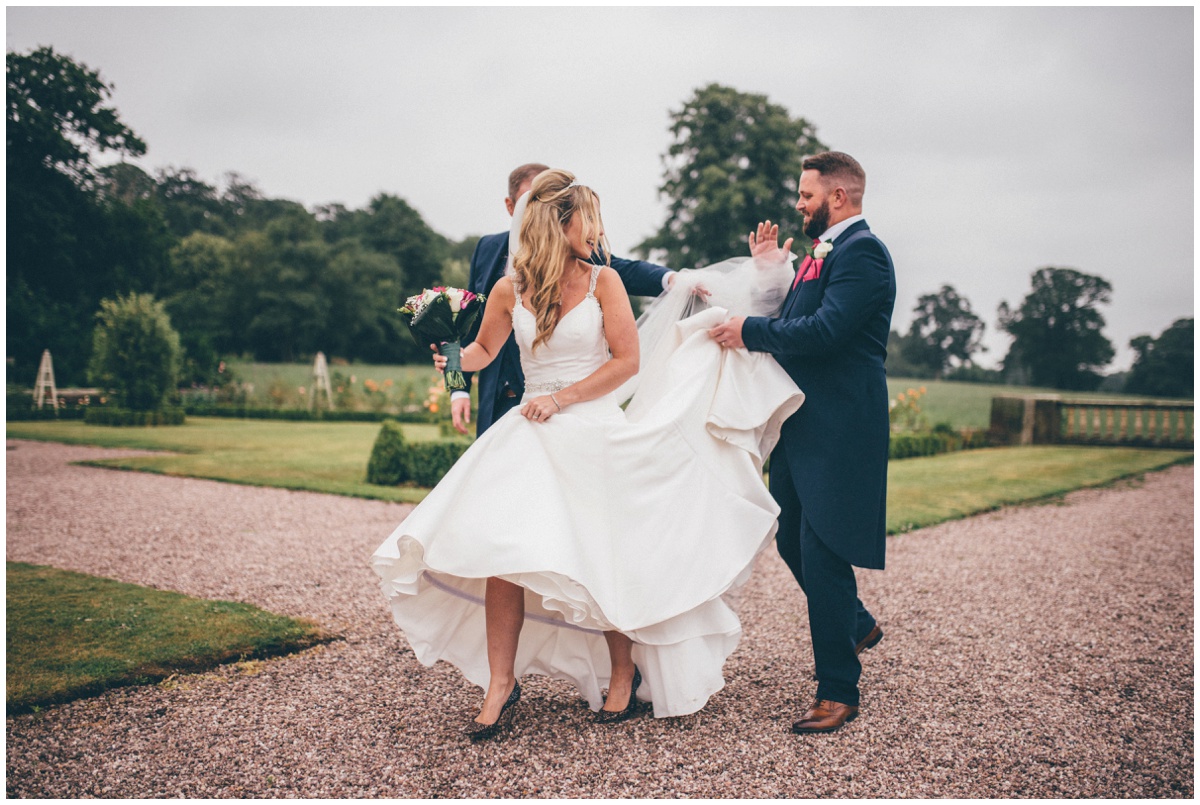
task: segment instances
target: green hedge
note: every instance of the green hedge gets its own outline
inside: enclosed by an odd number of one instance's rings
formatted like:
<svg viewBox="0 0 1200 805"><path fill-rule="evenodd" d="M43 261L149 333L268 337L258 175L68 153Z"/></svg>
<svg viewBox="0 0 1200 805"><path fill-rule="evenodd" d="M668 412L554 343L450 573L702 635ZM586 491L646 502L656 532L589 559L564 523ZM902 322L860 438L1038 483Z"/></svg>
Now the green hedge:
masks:
<svg viewBox="0 0 1200 805"><path fill-rule="evenodd" d="M175 407L156 411L133 411L112 406L88 408L84 419L86 424L95 425L121 427L158 426L172 426L183 425L185 421L185 413L183 409Z"/></svg>
<svg viewBox="0 0 1200 805"><path fill-rule="evenodd" d="M40 409L33 407L31 395L27 393L6 395L6 421L74 420L84 419L88 406L68 403L57 408L47 405Z"/></svg>
<svg viewBox="0 0 1200 805"><path fill-rule="evenodd" d="M893 460L934 455L961 450L972 449L988 446L985 431L968 431L958 432L946 427L936 427L933 431L912 433L893 433L890 438L889 451L889 459Z"/></svg>
<svg viewBox="0 0 1200 805"><path fill-rule="evenodd" d="M421 487L432 487L444 476L469 446L470 442L461 439L411 443L405 440L400 423L394 420L386 420L383 425L373 447L368 464L366 481L373 484L386 485L410 484Z"/></svg>
<svg viewBox="0 0 1200 805"><path fill-rule="evenodd" d="M185 403L184 410L188 416L205 416L250 419L272 419L292 421L363 422L381 422L387 420L393 420L416 423L432 423L436 421L435 416L425 411L408 414L367 411L340 411L296 409L276 409L212 403L199 401Z"/></svg>

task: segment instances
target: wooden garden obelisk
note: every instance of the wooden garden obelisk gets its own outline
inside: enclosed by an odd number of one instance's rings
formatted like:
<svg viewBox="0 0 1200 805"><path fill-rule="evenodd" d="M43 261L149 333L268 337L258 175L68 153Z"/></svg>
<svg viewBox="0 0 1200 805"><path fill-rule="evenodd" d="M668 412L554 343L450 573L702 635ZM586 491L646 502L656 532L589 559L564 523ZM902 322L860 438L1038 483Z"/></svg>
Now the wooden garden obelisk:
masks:
<svg viewBox="0 0 1200 805"><path fill-rule="evenodd" d="M326 397L329 411L333 409L332 393L326 358L323 352L318 351L313 368L313 381L309 390L309 410L313 410L313 406L317 403L317 399L323 390Z"/></svg>
<svg viewBox="0 0 1200 805"><path fill-rule="evenodd" d="M58 401L50 350L46 349L43 353L40 364L34 392L34 404L36 408L42 409L48 393L51 406L57 409Z"/></svg>

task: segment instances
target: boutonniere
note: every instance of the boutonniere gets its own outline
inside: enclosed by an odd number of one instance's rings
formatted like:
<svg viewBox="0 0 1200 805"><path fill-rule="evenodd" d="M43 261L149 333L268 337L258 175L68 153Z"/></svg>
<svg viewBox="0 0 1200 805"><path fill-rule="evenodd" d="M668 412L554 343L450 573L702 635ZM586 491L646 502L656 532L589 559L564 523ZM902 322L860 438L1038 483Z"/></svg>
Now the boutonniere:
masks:
<svg viewBox="0 0 1200 805"><path fill-rule="evenodd" d="M826 258L832 250L833 246L832 242L822 242L817 245L813 251L813 258L817 260L822 260Z"/></svg>

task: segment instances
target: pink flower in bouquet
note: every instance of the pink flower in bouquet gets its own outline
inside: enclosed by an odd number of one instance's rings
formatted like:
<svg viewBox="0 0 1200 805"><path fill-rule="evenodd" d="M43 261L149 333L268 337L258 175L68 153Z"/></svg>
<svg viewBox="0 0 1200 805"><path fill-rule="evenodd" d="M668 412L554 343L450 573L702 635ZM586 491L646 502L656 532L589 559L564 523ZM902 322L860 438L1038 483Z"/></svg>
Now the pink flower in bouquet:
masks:
<svg viewBox="0 0 1200 805"><path fill-rule="evenodd" d="M486 298L463 289L441 286L423 290L420 294L407 298L405 306L398 310L408 323L414 339L421 345L433 343L438 345L439 352L447 357L445 376L447 386L450 390L465 389L465 379L462 374L460 356L462 339L466 337Z"/></svg>

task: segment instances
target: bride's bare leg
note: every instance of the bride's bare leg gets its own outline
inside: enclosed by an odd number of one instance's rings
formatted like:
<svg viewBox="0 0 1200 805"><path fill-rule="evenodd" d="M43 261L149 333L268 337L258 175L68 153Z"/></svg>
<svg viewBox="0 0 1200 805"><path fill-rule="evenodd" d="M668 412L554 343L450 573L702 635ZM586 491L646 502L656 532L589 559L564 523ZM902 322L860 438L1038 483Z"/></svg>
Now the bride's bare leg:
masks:
<svg viewBox="0 0 1200 805"><path fill-rule="evenodd" d="M503 705L512 691L515 680L514 667L520 632L524 621L524 587L493 577L487 579L485 598L485 612L490 682L480 714L476 719L479 723L492 724L498 719Z"/></svg>
<svg viewBox="0 0 1200 805"><path fill-rule="evenodd" d="M632 639L621 633L614 630L603 633L609 648L612 671L608 697L602 710L621 711L628 707L635 667L632 657Z"/></svg>

